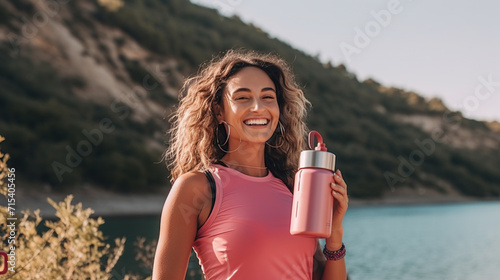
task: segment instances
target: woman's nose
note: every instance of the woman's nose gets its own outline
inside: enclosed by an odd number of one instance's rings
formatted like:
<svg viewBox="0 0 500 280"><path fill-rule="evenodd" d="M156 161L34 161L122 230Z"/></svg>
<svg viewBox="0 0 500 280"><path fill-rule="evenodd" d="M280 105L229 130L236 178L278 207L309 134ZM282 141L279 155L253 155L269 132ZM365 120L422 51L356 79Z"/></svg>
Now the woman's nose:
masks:
<svg viewBox="0 0 500 280"><path fill-rule="evenodd" d="M254 99L251 107L252 111L256 111L263 110L265 106L260 99Z"/></svg>

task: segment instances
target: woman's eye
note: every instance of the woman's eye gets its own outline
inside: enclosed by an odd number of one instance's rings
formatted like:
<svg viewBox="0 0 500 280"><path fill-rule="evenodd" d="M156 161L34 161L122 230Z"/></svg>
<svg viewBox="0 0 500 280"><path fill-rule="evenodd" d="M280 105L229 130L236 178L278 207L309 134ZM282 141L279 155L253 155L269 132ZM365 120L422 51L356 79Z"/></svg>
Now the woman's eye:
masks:
<svg viewBox="0 0 500 280"><path fill-rule="evenodd" d="M264 99L275 99L275 97L273 96L265 96Z"/></svg>
<svg viewBox="0 0 500 280"><path fill-rule="evenodd" d="M234 100L245 100L249 98L246 97L239 97Z"/></svg>

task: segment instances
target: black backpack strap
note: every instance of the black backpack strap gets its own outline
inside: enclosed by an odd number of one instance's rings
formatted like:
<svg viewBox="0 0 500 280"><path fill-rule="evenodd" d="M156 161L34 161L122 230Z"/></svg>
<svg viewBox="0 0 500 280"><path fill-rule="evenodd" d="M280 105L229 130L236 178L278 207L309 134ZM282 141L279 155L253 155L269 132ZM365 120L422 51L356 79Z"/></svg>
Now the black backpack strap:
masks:
<svg viewBox="0 0 500 280"><path fill-rule="evenodd" d="M208 181L210 185L212 196L212 204L211 209L209 215L209 217L213 209L215 204L216 192L216 184L214 179L213 176L210 171L206 170L207 171L204 171L205 176L206 176Z"/></svg>

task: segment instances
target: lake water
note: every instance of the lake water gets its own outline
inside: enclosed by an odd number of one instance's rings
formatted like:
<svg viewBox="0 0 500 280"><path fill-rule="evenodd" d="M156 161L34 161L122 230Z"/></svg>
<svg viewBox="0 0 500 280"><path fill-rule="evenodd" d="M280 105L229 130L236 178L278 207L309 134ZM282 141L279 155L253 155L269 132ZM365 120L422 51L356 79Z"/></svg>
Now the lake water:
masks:
<svg viewBox="0 0 500 280"><path fill-rule="evenodd" d="M348 253L346 259L348 272L352 280L371 280L384 279L406 280L421 279L457 280L461 279L500 280L500 202L484 202L480 203L415 206L390 206L350 207L344 221L344 240ZM159 216L151 217L119 217L107 218L102 228L104 234L110 237L128 236L126 252L116 267L116 277L125 270L133 270L136 265L131 244L136 236L143 236L151 240L158 238Z"/></svg>
<svg viewBox="0 0 500 280"><path fill-rule="evenodd" d="M430 206L406 206L353 208L349 209L344 224L344 237L348 253L347 264L349 274L353 280L399 279L409 280L416 279L479 279L484 280L493 279L500 280L500 202L495 202L483 203L455 204Z"/></svg>

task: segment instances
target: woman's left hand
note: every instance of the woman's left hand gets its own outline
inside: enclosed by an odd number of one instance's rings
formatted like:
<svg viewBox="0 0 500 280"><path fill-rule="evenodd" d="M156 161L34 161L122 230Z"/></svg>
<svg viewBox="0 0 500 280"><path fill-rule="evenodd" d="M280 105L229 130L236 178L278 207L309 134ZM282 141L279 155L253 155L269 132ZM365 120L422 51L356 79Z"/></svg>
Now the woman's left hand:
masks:
<svg viewBox="0 0 500 280"><path fill-rule="evenodd" d="M332 224L332 233L330 237L326 239L326 243L333 247L340 247L342 242L342 223L343 219L348 207L347 185L342 176L340 170L337 170L334 175L334 181L336 182L331 184L332 195L334 199L334 204Z"/></svg>
<svg viewBox="0 0 500 280"><path fill-rule="evenodd" d="M331 183L332 195L334 198L334 207L333 212L334 210L333 217L332 226L341 226L343 218L347 210L348 206L348 202L347 187L346 183L343 178L340 170L337 170L334 175L335 183Z"/></svg>

